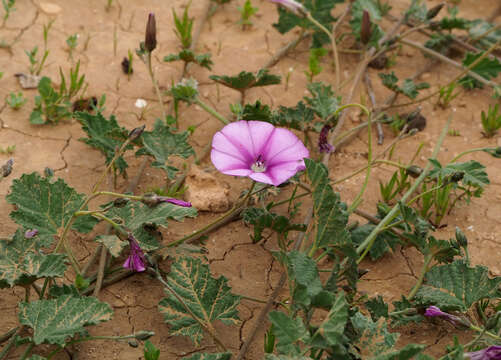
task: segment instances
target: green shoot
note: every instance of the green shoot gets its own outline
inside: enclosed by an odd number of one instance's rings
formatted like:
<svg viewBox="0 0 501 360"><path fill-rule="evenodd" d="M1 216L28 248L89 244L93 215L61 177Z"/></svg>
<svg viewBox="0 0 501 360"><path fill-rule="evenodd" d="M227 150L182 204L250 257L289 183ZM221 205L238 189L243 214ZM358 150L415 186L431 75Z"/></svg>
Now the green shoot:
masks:
<svg viewBox="0 0 501 360"><path fill-rule="evenodd" d="M323 69L321 65L320 64L320 59L326 55L327 55L328 51L324 48L312 48L314 49L310 49L309 64L309 70L304 72L308 78L309 82L313 82L313 78L317 75L319 75Z"/></svg>
<svg viewBox="0 0 501 360"><path fill-rule="evenodd" d="M14 153L16 146L17 145L9 145L5 147L6 148L0 147L0 154L5 155L10 155Z"/></svg>
<svg viewBox="0 0 501 360"><path fill-rule="evenodd" d="M460 91L454 93L455 87L456 89L457 84L455 81L447 86L440 88L439 97L437 101L437 105L444 109L450 106L451 101L455 99L460 93Z"/></svg>
<svg viewBox="0 0 501 360"><path fill-rule="evenodd" d="M192 43L192 32L193 24L194 20L188 17L188 10L191 3L185 7L181 20L177 15L174 9L172 11L175 25L175 29L174 31L177 37L181 43L183 49L189 49Z"/></svg>
<svg viewBox="0 0 501 360"><path fill-rule="evenodd" d="M27 99L23 96L22 92L18 92L17 94L13 92L11 92L8 97L7 96L6 102L12 109L17 110L21 108L27 101Z"/></svg>
<svg viewBox="0 0 501 360"><path fill-rule="evenodd" d="M66 40L66 43L68 46L69 59L73 60L73 52L77 46L78 44L78 39L79 35L77 34L72 34L74 35L70 35Z"/></svg>
<svg viewBox="0 0 501 360"><path fill-rule="evenodd" d="M4 26L6 22L9 17L11 12L15 10L14 6L15 4L15 0L2 0L2 5L5 12L4 16L3 17L2 27Z"/></svg>
<svg viewBox="0 0 501 360"><path fill-rule="evenodd" d="M242 7L237 7L239 12L240 12L241 17L238 23L241 25L243 30L250 28L253 24L250 18L256 14L258 10L258 8L257 7L253 7L251 2L250 0L246 0L246 1Z"/></svg>
<svg viewBox="0 0 501 360"><path fill-rule="evenodd" d="M484 111L481 112L481 119L483 130L483 135L488 138L493 137L501 127L501 114L499 114L499 104L497 104L493 107L490 106L486 115Z"/></svg>

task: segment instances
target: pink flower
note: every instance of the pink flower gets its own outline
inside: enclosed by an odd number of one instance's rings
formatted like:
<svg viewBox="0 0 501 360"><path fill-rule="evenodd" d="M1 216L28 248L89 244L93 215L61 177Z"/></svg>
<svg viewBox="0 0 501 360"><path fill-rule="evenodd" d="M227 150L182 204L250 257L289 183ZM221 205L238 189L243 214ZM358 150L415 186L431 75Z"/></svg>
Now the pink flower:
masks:
<svg viewBox="0 0 501 360"><path fill-rule="evenodd" d="M269 123L258 121L239 121L227 125L220 131L215 134L212 143L211 159L216 168L224 174L236 176L246 176L256 181L277 186L283 183L300 171L305 169L304 158L309 157L309 152L298 137L289 130L275 127Z"/></svg>
<svg viewBox="0 0 501 360"><path fill-rule="evenodd" d="M463 354L471 360L501 360L501 346L491 346L484 349L478 351L465 353Z"/></svg>
<svg viewBox="0 0 501 360"><path fill-rule="evenodd" d="M272 2L277 3L283 6L289 10L297 14L299 13L300 14L305 15L307 11L303 6L302 4L294 0L269 0Z"/></svg>
<svg viewBox="0 0 501 360"><path fill-rule="evenodd" d="M145 265L146 260L143 252L133 235L129 233L128 238L130 249L130 254L129 256L123 265L123 267L136 272L141 272L146 270Z"/></svg>
<svg viewBox="0 0 501 360"><path fill-rule="evenodd" d="M461 319L458 317L454 315L441 311L439 307L433 306L429 306L426 310L424 315L428 317L440 317L452 323L453 325L457 325L458 323L462 323Z"/></svg>

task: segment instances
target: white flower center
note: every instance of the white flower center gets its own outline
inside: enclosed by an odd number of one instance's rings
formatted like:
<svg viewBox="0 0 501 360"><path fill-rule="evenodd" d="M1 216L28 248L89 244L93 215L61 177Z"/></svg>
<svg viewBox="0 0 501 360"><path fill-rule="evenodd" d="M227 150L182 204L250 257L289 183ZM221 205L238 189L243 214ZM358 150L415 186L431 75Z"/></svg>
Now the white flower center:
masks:
<svg viewBox="0 0 501 360"><path fill-rule="evenodd" d="M262 159L262 155L259 155L255 162L251 165L251 169L252 171L257 173L261 173L266 171L266 167L265 163Z"/></svg>

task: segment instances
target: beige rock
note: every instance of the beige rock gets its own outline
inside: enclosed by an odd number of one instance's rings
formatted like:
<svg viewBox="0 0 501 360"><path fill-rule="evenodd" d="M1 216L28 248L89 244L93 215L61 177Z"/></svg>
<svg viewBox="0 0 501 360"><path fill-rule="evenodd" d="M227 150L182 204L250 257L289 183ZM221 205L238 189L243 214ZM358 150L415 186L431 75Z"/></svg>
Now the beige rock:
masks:
<svg viewBox="0 0 501 360"><path fill-rule="evenodd" d="M44 2L40 2L39 6L42 11L49 15L55 15L59 13L62 9L59 5L52 3Z"/></svg>
<svg viewBox="0 0 501 360"><path fill-rule="evenodd" d="M187 191L186 192L186 199L196 208L202 211L221 212L228 211L231 205L228 196L229 192L213 175L206 172L193 164L186 178Z"/></svg>
<svg viewBox="0 0 501 360"><path fill-rule="evenodd" d="M497 138L497 146L500 146L501 148L501 137Z"/></svg>

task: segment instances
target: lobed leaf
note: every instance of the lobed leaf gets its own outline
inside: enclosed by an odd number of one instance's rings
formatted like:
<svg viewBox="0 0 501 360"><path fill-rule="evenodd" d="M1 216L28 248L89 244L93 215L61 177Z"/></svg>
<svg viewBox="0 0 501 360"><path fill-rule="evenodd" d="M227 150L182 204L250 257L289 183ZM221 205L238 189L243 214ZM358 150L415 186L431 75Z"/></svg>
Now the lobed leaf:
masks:
<svg viewBox="0 0 501 360"><path fill-rule="evenodd" d="M113 312L110 306L93 297L73 297L69 295L63 296L49 300L38 300L27 303L25 302L19 304L19 319L21 324L31 327L33 330L33 340L36 345L44 343L64 346L68 338L83 333L85 326L97 324L111 319Z"/></svg>
<svg viewBox="0 0 501 360"><path fill-rule="evenodd" d="M195 354L187 357L183 357L182 360L230 360L232 355L231 353L197 353Z"/></svg>
<svg viewBox="0 0 501 360"><path fill-rule="evenodd" d="M205 264L199 259L188 257L182 257L173 264L168 279L168 283L177 296L166 290L167 297L162 299L159 304L159 310L164 316L165 321L170 325L171 334L188 336L198 346L203 337L203 328L212 329L212 321L219 320L226 324L237 324L239 321L237 307L241 298L232 294L226 278L222 276L217 279L211 276L209 266Z"/></svg>

